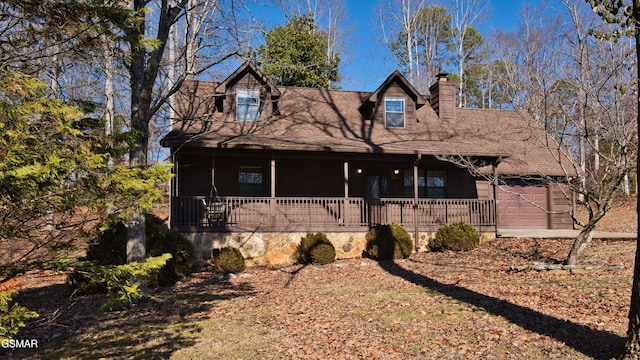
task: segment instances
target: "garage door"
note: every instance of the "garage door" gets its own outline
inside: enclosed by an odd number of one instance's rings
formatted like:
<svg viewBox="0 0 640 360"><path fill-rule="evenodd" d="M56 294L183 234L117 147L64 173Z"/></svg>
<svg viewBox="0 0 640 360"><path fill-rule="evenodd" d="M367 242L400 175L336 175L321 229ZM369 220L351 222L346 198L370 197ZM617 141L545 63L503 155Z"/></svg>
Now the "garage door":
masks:
<svg viewBox="0 0 640 360"><path fill-rule="evenodd" d="M548 229L548 216L547 212L541 209L548 209L548 205L547 188L543 186L519 185L500 185L497 194L498 201L499 223L497 227L507 229Z"/></svg>

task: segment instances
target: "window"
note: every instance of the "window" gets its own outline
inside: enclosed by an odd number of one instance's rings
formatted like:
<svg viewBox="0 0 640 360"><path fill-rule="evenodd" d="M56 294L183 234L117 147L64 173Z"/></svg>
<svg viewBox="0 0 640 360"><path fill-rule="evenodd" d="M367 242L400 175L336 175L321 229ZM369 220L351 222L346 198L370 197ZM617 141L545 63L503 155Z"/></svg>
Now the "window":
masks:
<svg viewBox="0 0 640 360"><path fill-rule="evenodd" d="M405 170L404 173L403 188L404 186L404 197L414 197L413 190L413 170ZM418 197L425 197L425 170L418 170Z"/></svg>
<svg viewBox="0 0 640 360"><path fill-rule="evenodd" d="M237 106L237 120L242 121L257 121L260 115L259 110L260 101L259 100L259 89L238 89L236 102Z"/></svg>
<svg viewBox="0 0 640 360"><path fill-rule="evenodd" d="M405 127L405 102L404 98L385 98L385 123L386 127L397 127L401 128Z"/></svg>
<svg viewBox="0 0 640 360"><path fill-rule="evenodd" d="M427 198L445 198L446 196L447 179L445 171L427 171Z"/></svg>
<svg viewBox="0 0 640 360"><path fill-rule="evenodd" d="M262 167L240 166L238 176L238 191L240 196L262 196L263 175Z"/></svg>

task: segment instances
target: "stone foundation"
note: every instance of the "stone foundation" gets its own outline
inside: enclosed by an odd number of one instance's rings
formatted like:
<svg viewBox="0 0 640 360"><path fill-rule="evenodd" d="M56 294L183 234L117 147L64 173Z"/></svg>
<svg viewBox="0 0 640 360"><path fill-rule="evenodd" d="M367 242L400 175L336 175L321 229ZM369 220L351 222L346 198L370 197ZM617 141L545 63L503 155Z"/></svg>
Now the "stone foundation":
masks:
<svg viewBox="0 0 640 360"><path fill-rule="evenodd" d="M306 235L306 232L245 232L223 233L205 232L201 233L182 233L185 237L191 241L194 246L195 258L206 259L210 258L212 249L228 246L238 248L245 258L248 266L256 265L279 264L295 262L293 255L302 238ZM326 232L327 237L333 244L336 250L336 258L341 259L361 257L366 246L365 232ZM419 232L418 251L423 252L428 251L428 243L435 233L431 232ZM481 243L496 237L494 233L481 233Z"/></svg>

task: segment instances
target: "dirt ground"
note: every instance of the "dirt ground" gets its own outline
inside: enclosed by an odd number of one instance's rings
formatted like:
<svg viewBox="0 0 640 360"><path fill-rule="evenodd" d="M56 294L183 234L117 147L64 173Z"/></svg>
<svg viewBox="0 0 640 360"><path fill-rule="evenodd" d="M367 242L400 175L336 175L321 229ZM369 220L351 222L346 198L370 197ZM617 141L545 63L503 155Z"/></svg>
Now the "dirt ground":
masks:
<svg viewBox="0 0 640 360"><path fill-rule="evenodd" d="M512 267L537 263L558 264L567 255L572 240L495 239L468 253L418 253L405 260L379 263L368 259L341 260L323 267L293 265L250 268L238 276L227 279L208 273L197 273L172 287L152 290L150 298L131 309L110 313L100 312L105 295L77 295L66 283L66 275L54 272L32 272L20 277L20 303L41 314L17 337L38 340L38 349L0 349L0 358L73 359L105 358L246 359L530 359L548 358L569 359L609 359L624 345L636 241L594 241L586 251L580 269L542 272L534 271L509 271ZM635 231L635 201L635 197L617 205L598 230Z"/></svg>

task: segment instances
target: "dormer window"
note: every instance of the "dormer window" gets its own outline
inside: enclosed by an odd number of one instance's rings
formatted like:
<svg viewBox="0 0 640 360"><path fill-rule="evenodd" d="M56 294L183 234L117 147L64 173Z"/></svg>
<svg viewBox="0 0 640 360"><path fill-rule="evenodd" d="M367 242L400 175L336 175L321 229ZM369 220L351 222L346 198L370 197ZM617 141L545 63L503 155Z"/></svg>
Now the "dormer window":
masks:
<svg viewBox="0 0 640 360"><path fill-rule="evenodd" d="M259 110L260 104L259 93L259 89L238 89L236 97L237 119L239 121L257 121L260 115Z"/></svg>
<svg viewBox="0 0 640 360"><path fill-rule="evenodd" d="M400 98L386 97L385 100L385 126L388 127L405 128L405 98Z"/></svg>

